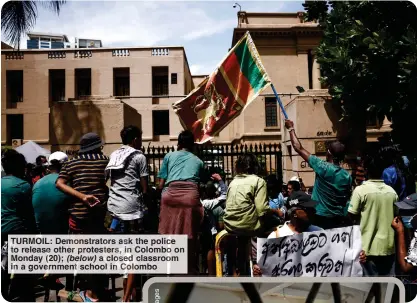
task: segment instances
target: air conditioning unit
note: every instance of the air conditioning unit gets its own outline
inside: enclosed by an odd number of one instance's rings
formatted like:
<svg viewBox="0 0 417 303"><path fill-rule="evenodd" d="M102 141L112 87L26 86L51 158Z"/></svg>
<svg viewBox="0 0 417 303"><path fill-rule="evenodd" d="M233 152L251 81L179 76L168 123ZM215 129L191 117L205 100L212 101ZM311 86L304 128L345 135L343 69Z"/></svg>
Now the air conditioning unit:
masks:
<svg viewBox="0 0 417 303"><path fill-rule="evenodd" d="M12 147L14 148L18 147L22 145L22 141L24 140L20 139L12 139Z"/></svg>

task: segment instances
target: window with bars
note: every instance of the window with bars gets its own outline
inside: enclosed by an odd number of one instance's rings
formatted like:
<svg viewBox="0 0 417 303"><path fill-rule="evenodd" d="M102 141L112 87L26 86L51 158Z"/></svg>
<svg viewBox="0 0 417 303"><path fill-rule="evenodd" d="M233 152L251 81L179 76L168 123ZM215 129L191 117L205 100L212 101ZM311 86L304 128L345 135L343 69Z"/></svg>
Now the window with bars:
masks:
<svg viewBox="0 0 417 303"><path fill-rule="evenodd" d="M169 82L168 67L166 66L162 66L158 67L152 67L152 93L154 96L169 95Z"/></svg>
<svg viewBox="0 0 417 303"><path fill-rule="evenodd" d="M272 97L273 98L265 98L265 121L266 127L277 127L278 125L277 112L277 103L276 99Z"/></svg>

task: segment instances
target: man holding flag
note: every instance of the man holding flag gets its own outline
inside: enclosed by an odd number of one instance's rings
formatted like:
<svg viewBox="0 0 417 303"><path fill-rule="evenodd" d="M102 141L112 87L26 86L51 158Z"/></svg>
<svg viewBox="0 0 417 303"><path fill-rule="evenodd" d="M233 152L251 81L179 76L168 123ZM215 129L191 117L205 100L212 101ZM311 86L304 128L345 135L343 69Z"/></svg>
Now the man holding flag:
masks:
<svg viewBox="0 0 417 303"><path fill-rule="evenodd" d="M211 75L207 78L185 98L173 104L173 109L178 116L183 127L193 133L197 143L201 144L209 141L223 129L247 107L262 91L271 86L286 120L285 124L290 134L291 142L296 152L312 167L316 174L316 179L312 199L319 202L316 209L317 225L325 229L336 228L346 226L346 215L347 205L351 192L351 176L347 171L340 167L340 162L344 160L344 145L337 141L330 144L326 157L326 161L322 160L305 150L295 134L293 122L289 120L282 103L263 66L257 50L248 31L229 52L225 58Z"/></svg>
<svg viewBox="0 0 417 303"><path fill-rule="evenodd" d="M351 194L351 188L352 182L351 175L339 165L345 158L345 147L341 142L337 141L331 143L328 148L325 161L313 155L304 148L295 133L293 120L286 120L285 125L290 135L291 143L295 151L306 161L307 161L316 174L316 178L312 195L312 200L320 202L316 207L315 225L324 229L328 229L344 227L350 225L347 219L347 207Z"/></svg>

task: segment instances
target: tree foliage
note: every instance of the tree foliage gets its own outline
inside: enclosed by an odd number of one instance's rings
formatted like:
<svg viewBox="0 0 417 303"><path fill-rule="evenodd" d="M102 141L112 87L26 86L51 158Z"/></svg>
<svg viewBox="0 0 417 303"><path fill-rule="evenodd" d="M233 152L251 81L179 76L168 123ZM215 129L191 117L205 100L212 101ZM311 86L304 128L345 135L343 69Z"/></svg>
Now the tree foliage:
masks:
<svg viewBox="0 0 417 303"><path fill-rule="evenodd" d="M358 124L367 114L374 114L381 118L385 116L392 122L393 132L393 137L403 144L407 144L402 134L406 128L412 127L413 122L410 118L417 119L417 9L411 2L354 1L350 2L328 1L307 1L304 5L306 10L305 19L309 21L317 20L324 31L324 36L316 52L318 62L321 67L322 82L329 87L329 92L333 98L333 102L342 109L344 119Z"/></svg>
<svg viewBox="0 0 417 303"><path fill-rule="evenodd" d="M34 27L38 14L38 5L59 14L62 5L66 2L65 0L57 1L47 1L43 0L41 1L9 1L4 4L1 11L1 24L2 30L7 42L8 42L15 47L19 48L21 37L28 32Z"/></svg>

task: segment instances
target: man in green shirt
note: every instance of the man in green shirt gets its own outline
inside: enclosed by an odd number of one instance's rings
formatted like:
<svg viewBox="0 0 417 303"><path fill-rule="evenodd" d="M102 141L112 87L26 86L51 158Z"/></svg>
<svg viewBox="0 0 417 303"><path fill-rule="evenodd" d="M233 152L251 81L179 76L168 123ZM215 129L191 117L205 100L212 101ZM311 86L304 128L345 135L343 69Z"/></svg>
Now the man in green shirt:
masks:
<svg viewBox="0 0 417 303"><path fill-rule="evenodd" d="M12 301L15 294L20 302L34 302L35 300L33 289L34 289L33 276L29 275L15 275L13 281L15 282L10 286L10 275L7 270L8 264L8 235L13 234L32 234L36 233L36 225L31 200L31 186L24 179L26 163L25 158L23 155L14 150L7 150L2 153L1 163L6 175L1 178L1 248L5 250L2 254L1 286L3 298L7 301ZM18 290L13 285L19 286Z"/></svg>
<svg viewBox="0 0 417 303"><path fill-rule="evenodd" d="M34 186L32 192L32 202L35 214L36 222L39 231L43 234L68 234L68 213L69 205L68 196L60 190L56 188L56 180L58 179L59 173L64 162L68 160L68 158L66 154L62 152L56 152L49 156L49 163L48 168L49 174L38 181Z"/></svg>
<svg viewBox="0 0 417 303"><path fill-rule="evenodd" d="M332 142L329 146L326 156L326 161L320 159L304 149L295 133L293 120L286 120L285 125L289 132L292 145L295 151L306 161L316 174L316 178L312 195L312 200L319 202L316 208L315 226L316 225L324 229L341 228L350 224L346 218L346 209L351 194L352 184L352 179L350 174L340 166L340 162L344 160L344 145L338 141Z"/></svg>
<svg viewBox="0 0 417 303"><path fill-rule="evenodd" d="M31 203L31 188L28 182L24 180L26 162L24 156L14 150L6 150L2 156L2 165L6 174L1 180L1 226L2 242L8 241L8 234L28 234L35 233L36 229L33 210Z"/></svg>
<svg viewBox="0 0 417 303"><path fill-rule="evenodd" d="M364 269L365 274L369 276L384 276L393 274L393 268L395 257L394 230L390 227L394 217L394 203L398 201L398 196L393 188L385 184L381 178L383 167L379 162L377 157L367 159L365 166L368 172L369 180L354 189L348 210L349 214L352 218L353 222L360 222L362 238L362 247L368 257Z"/></svg>
<svg viewBox="0 0 417 303"><path fill-rule="evenodd" d="M193 153L186 149L179 149L179 150L167 154L164 158L162 165L158 174L158 178L160 178L160 189L169 185L171 182L180 181L192 182L198 184L200 181L201 176L203 172L204 166L203 162L196 156Z"/></svg>

